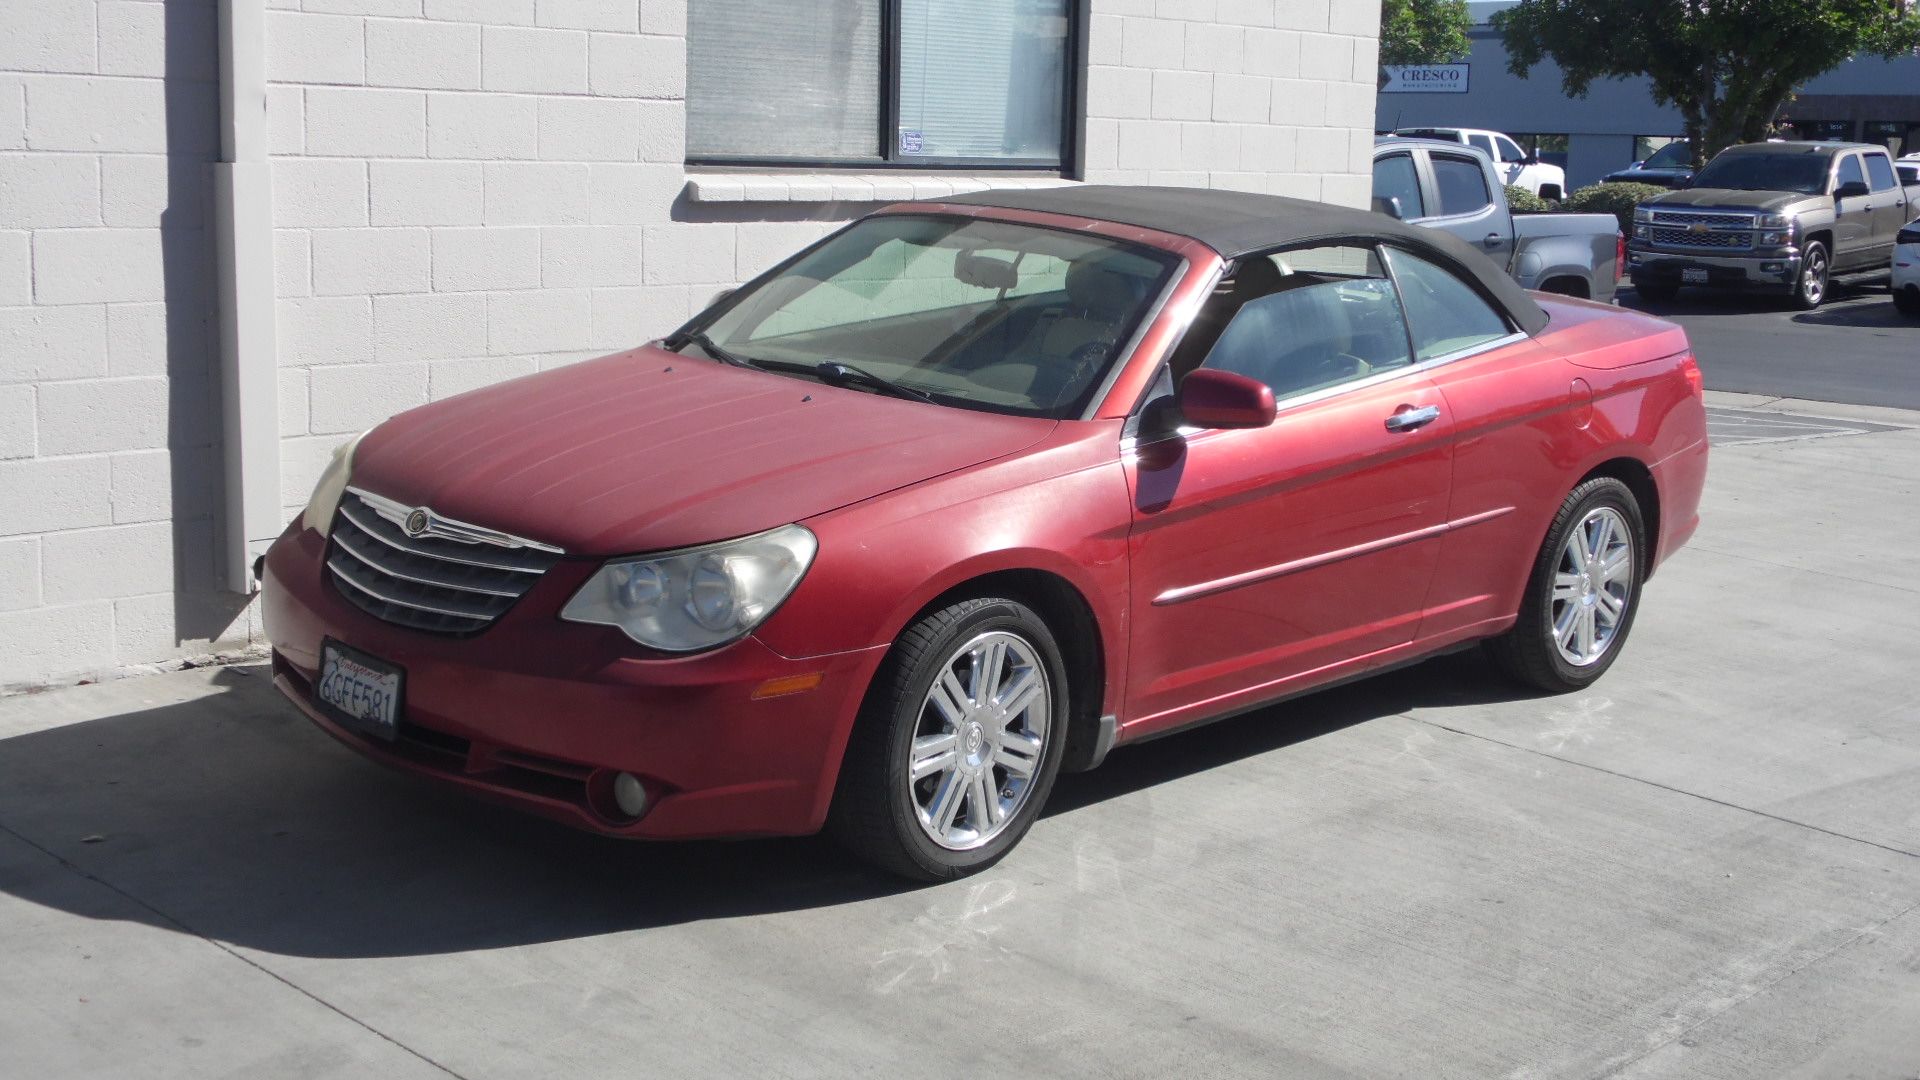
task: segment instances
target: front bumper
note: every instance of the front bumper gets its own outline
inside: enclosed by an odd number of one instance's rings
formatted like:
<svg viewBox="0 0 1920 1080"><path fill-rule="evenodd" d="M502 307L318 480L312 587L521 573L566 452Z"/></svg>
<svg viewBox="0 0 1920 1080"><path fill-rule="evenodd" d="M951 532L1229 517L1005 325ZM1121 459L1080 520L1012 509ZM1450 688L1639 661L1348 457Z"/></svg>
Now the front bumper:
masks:
<svg viewBox="0 0 1920 1080"><path fill-rule="evenodd" d="M1636 284L1646 282L1667 285L1682 285L1685 270L1705 270L1708 281L1687 284L1703 284L1707 287L1761 291L1791 291L1798 280L1802 255L1794 248L1739 255L1717 255L1663 250L1629 242L1627 271Z"/></svg>
<svg viewBox="0 0 1920 1080"><path fill-rule="evenodd" d="M295 524L267 552L260 583L275 684L321 728L369 758L589 831L645 838L808 834L822 826L852 721L886 646L802 659L787 658L752 636L712 652L683 658L652 655L611 628L561 622L556 613L598 563L569 560L557 566L491 627L468 639L444 637L385 623L345 601L324 575L325 540ZM400 735L393 743L365 734L317 702L313 690L326 637L403 667L405 678ZM624 819L609 807L606 790L616 772L635 773L649 788L650 808L639 820ZM753 692L770 680L815 673L823 678L811 691L755 700Z"/></svg>

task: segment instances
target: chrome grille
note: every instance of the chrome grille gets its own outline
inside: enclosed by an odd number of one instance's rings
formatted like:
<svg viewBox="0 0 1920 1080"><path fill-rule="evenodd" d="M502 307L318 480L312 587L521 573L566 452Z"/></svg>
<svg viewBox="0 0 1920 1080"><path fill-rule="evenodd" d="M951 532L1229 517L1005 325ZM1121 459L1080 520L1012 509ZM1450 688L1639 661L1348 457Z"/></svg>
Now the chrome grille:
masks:
<svg viewBox="0 0 1920 1080"><path fill-rule="evenodd" d="M327 563L337 591L356 606L382 620L428 632L460 636L478 633L505 612L560 559L559 549L456 522L434 519L436 535L412 535L399 524L413 509L364 492L349 490L343 497L332 527ZM450 534L484 539L447 539Z"/></svg>
<svg viewBox="0 0 1920 1080"><path fill-rule="evenodd" d="M1715 227L1750 230L1756 227L1755 215L1729 213L1652 210L1652 221L1658 225L1689 225L1702 224Z"/></svg>
<svg viewBox="0 0 1920 1080"><path fill-rule="evenodd" d="M1694 233L1686 229L1672 228L1653 228L1651 241L1658 246L1707 248L1726 250L1749 250L1752 246L1752 234L1747 232L1719 232Z"/></svg>

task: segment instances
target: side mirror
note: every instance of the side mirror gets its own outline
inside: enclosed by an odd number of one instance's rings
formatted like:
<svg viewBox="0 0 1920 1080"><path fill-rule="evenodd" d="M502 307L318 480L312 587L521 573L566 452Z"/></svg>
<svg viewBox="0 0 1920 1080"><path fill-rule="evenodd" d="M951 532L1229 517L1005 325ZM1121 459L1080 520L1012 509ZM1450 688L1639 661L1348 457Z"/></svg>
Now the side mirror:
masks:
<svg viewBox="0 0 1920 1080"><path fill-rule="evenodd" d="M1833 196L1837 199L1860 197L1870 194L1870 189L1866 183L1861 181L1850 181L1840 185Z"/></svg>
<svg viewBox="0 0 1920 1080"><path fill-rule="evenodd" d="M1182 380L1177 393L1178 404L1187 423L1197 427L1212 429L1245 429L1266 427L1272 423L1276 415L1276 405L1271 389L1257 380L1231 372L1201 368L1190 373Z"/></svg>
<svg viewBox="0 0 1920 1080"><path fill-rule="evenodd" d="M1376 197L1372 198L1372 208L1374 212L1386 214L1396 219L1404 220L1404 212L1400 199L1396 197Z"/></svg>

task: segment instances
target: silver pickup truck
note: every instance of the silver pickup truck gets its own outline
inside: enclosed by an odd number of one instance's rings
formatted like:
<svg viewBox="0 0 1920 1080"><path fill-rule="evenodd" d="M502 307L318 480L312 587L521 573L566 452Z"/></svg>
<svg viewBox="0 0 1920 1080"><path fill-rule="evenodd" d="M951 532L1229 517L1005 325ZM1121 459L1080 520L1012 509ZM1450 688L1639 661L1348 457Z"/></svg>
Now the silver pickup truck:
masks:
<svg viewBox="0 0 1920 1080"><path fill-rule="evenodd" d="M1652 301L1670 300L1683 285L1771 292L1787 295L1800 309L1818 308L1828 296L1830 279L1886 275L1897 235L1914 215L1915 193L1905 188L1885 149L1876 145L1836 143L1758 143L1725 149L1695 175L1687 188L1640 203L1628 245L1630 272L1638 295Z"/></svg>
<svg viewBox="0 0 1920 1080"><path fill-rule="evenodd" d="M1434 140L1383 137L1376 140L1374 156L1373 208L1413 224L1447 231L1479 248L1503 267L1525 288L1611 302L1619 280L1623 245L1618 221L1612 214L1512 214L1491 158L1476 148Z"/></svg>

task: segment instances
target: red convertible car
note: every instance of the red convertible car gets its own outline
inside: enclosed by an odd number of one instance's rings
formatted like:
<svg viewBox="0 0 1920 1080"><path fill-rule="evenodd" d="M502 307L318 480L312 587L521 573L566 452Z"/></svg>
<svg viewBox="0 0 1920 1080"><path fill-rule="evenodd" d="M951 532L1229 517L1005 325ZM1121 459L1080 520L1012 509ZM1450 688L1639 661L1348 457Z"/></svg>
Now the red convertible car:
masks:
<svg viewBox="0 0 1920 1080"><path fill-rule="evenodd" d="M873 863L924 880L954 877L994 863L1033 825L1060 770L1091 769L1113 748L1479 641L1518 680L1556 692L1587 686L1621 657L1647 577L1694 532L1707 459L1701 378L1681 329L1635 313L1522 292L1489 260L1449 236L1329 205L1218 191L1084 186L895 205L851 224L716 303L666 340L408 410L344 446L261 568L276 684L320 727L366 755L589 830L646 839L832 832Z"/></svg>

